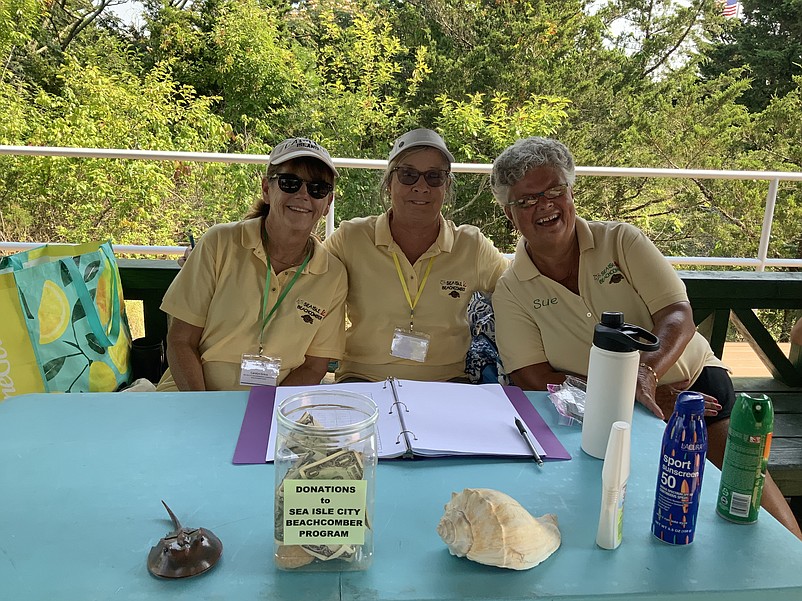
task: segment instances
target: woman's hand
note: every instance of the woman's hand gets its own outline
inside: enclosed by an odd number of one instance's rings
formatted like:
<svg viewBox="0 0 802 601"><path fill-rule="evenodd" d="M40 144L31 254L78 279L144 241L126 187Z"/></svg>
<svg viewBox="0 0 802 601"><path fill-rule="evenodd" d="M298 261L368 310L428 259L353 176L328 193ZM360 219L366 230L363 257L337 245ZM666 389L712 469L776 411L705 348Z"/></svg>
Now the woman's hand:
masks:
<svg viewBox="0 0 802 601"><path fill-rule="evenodd" d="M669 415L673 412L677 396L681 392L685 391L690 384L688 380L667 385L657 386L656 397L656 402L661 408L665 415ZM722 407L714 397L702 393L698 393L703 397L705 402L705 416L715 416Z"/></svg>
<svg viewBox="0 0 802 601"><path fill-rule="evenodd" d="M653 373L641 365L638 371L635 394L635 398L655 415L661 419L665 419L665 414L657 400L658 393L658 389L663 387L658 387L656 379Z"/></svg>
<svg viewBox="0 0 802 601"><path fill-rule="evenodd" d="M192 251L192 247L187 247L184 252L183 256L179 257L177 260L179 266L182 268L189 256Z"/></svg>

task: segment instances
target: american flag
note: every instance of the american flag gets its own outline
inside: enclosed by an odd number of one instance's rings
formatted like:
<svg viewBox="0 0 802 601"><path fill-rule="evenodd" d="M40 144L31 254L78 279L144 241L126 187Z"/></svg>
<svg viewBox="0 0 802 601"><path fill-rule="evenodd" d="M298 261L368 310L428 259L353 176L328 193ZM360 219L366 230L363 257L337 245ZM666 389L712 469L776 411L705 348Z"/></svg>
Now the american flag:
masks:
<svg viewBox="0 0 802 601"><path fill-rule="evenodd" d="M735 17L737 16L739 3L738 4L738 0L720 0L722 5L723 15L728 18Z"/></svg>

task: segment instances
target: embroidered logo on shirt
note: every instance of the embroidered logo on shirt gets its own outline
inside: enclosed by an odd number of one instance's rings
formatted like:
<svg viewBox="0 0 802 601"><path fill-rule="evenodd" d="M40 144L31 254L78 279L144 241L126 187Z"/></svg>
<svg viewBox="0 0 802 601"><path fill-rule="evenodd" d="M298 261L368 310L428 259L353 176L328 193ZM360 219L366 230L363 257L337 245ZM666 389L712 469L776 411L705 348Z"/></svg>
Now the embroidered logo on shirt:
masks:
<svg viewBox="0 0 802 601"><path fill-rule="evenodd" d="M448 280L444 279L440 280L441 294L457 299L462 297L467 292L467 282L458 280Z"/></svg>
<svg viewBox="0 0 802 601"><path fill-rule="evenodd" d="M327 314L327 310L318 307L313 304L298 298L296 305L296 309L299 313L303 321L308 324L312 324L316 321L321 321Z"/></svg>
<svg viewBox="0 0 802 601"><path fill-rule="evenodd" d="M611 284L617 284L625 279L618 266L615 262L611 262L599 273L593 274L593 278L600 284L608 283Z"/></svg>

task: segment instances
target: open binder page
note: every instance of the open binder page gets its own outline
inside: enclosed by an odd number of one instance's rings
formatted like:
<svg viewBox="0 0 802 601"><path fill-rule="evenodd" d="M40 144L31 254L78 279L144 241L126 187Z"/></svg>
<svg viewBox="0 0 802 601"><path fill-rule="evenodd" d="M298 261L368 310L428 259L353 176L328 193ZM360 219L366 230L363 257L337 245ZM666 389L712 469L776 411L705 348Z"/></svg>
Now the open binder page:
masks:
<svg viewBox="0 0 802 601"><path fill-rule="evenodd" d="M531 452L515 426L514 419L520 416L499 384L476 385L395 380L399 400L396 404L390 382L332 384L313 387L317 390L346 390L362 394L374 400L378 407L377 434L377 451L380 458L399 457L409 453L406 444L407 439L411 446L411 452L419 456L496 455L530 457ZM312 387L277 387L275 391L275 408L286 398L299 392L309 392ZM267 447L267 462L274 459L276 425L274 408ZM549 457L534 434L530 432L540 456ZM330 422L320 424L326 427L337 426L337 412L330 412ZM403 411L403 420L408 436L404 436L399 411Z"/></svg>
<svg viewBox="0 0 802 601"><path fill-rule="evenodd" d="M405 415L406 426L411 431L414 454L425 456L478 455L498 455L531 457L531 452L514 424L515 417L520 417L501 386L497 384L479 385L423 382L402 380L398 382L399 395L409 410ZM533 434L532 438L540 455L546 457L547 453Z"/></svg>

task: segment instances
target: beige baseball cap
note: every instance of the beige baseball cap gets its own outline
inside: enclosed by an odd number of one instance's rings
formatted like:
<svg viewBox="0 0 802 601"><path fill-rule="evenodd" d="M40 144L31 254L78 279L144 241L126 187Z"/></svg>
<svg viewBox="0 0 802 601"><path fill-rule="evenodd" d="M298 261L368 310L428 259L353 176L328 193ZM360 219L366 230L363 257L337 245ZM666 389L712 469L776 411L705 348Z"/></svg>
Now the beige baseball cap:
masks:
<svg viewBox="0 0 802 601"><path fill-rule="evenodd" d="M310 157L318 159L331 169L335 176L340 176L334 165L330 155L326 149L317 143L307 138L298 137L285 140L276 145L270 154L269 164L276 165L301 157Z"/></svg>
<svg viewBox="0 0 802 601"><path fill-rule="evenodd" d="M410 148L417 147L432 147L440 150L450 163L455 162L455 158L450 152L441 136L436 132L430 129L424 128L419 128L408 132L396 139L390 152L388 160L391 161L402 152Z"/></svg>

